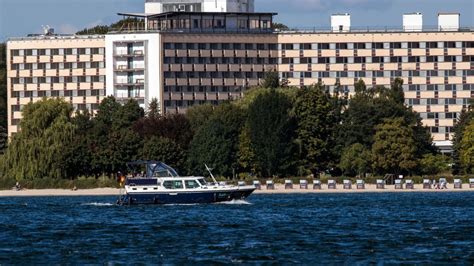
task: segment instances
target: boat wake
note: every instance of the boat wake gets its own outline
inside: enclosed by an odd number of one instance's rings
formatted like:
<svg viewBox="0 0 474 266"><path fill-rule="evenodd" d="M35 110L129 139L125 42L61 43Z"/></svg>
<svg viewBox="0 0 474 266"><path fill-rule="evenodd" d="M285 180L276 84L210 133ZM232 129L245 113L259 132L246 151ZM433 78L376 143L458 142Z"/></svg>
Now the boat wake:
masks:
<svg viewBox="0 0 474 266"><path fill-rule="evenodd" d="M235 200L230 201L222 202L215 203L218 204L235 205L251 205L253 204L245 200L240 199L238 200L233 199Z"/></svg>
<svg viewBox="0 0 474 266"><path fill-rule="evenodd" d="M81 204L83 206L112 206L115 204L109 203L93 202L89 203L85 203Z"/></svg>

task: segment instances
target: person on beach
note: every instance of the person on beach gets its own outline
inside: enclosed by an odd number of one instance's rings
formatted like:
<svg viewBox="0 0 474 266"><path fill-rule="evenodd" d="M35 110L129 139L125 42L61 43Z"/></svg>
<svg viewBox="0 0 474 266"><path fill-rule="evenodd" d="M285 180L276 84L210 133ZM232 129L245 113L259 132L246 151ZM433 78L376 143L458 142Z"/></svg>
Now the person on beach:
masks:
<svg viewBox="0 0 474 266"><path fill-rule="evenodd" d="M21 190L21 184L20 186L19 182L16 182L14 189L18 191Z"/></svg>

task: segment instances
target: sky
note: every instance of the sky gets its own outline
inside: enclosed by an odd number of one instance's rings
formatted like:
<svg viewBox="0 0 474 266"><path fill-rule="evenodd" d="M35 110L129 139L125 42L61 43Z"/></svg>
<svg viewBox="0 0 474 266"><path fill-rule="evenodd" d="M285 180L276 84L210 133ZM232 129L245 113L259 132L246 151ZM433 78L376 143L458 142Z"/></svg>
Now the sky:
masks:
<svg viewBox="0 0 474 266"><path fill-rule="evenodd" d="M461 14L461 26L474 27L474 0L255 0L256 12L274 12L278 13L275 20L291 27L310 28L327 28L330 24L330 15L336 13L350 13L352 27L400 27L402 23L402 13L419 12L423 13L423 25L437 26L437 13L442 12L456 12ZM81 29L101 24L109 24L120 19L115 13L122 12L143 12L144 6L144 0L0 0L0 41L4 41L8 38L25 36L30 33L42 33L42 25L48 25L55 29L56 33L73 33Z"/></svg>

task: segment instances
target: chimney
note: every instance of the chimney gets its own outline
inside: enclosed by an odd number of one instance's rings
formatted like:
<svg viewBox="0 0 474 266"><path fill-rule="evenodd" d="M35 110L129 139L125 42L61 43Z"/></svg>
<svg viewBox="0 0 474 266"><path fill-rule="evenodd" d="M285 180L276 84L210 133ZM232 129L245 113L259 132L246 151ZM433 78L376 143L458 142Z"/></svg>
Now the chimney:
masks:
<svg viewBox="0 0 474 266"><path fill-rule="evenodd" d="M403 17L403 30L406 31L422 31L423 24L422 21L422 13L418 12L414 12L416 13L412 13L404 14Z"/></svg>
<svg viewBox="0 0 474 266"><path fill-rule="evenodd" d="M438 30L441 31L455 31L459 30L459 26L460 14L458 13L439 13L438 16Z"/></svg>
<svg viewBox="0 0 474 266"><path fill-rule="evenodd" d="M331 15L331 30L334 32L346 32L350 31L350 26L351 22L350 21L350 14L346 13L342 13L344 14L335 14Z"/></svg>

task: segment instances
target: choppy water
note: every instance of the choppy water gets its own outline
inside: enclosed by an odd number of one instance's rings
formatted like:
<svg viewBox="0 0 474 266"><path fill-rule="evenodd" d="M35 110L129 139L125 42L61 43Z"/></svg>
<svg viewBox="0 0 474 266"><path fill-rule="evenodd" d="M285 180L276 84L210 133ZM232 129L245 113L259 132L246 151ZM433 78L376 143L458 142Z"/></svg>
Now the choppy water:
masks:
<svg viewBox="0 0 474 266"><path fill-rule="evenodd" d="M252 195L247 202L242 201L231 204L152 206L114 206L115 197L50 197L0 198L0 264L51 264L130 263L208 264L231 263L258 264L327 264L409 263L474 264L474 192L459 193L391 193Z"/></svg>

